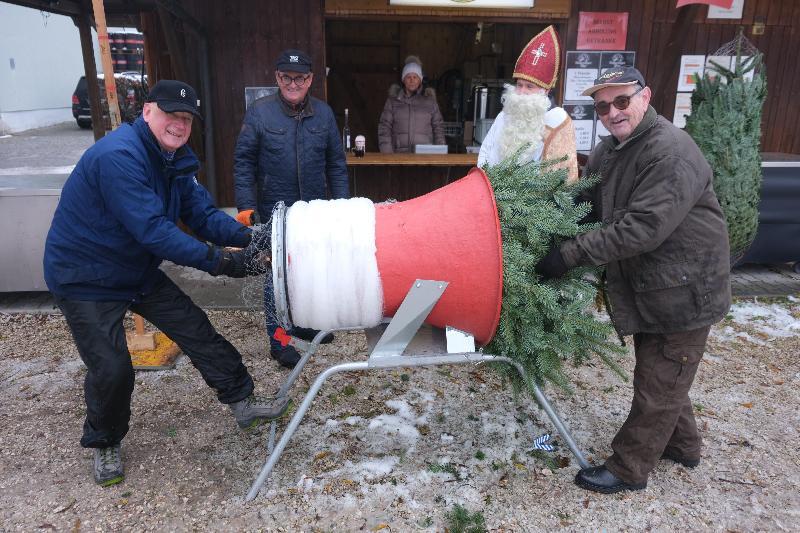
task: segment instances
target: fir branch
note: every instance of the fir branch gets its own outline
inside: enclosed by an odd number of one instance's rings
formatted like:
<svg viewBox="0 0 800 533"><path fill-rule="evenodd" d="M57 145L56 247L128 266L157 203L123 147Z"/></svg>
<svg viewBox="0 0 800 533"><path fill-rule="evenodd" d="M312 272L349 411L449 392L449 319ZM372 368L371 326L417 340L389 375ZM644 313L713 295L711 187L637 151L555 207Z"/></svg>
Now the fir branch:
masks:
<svg viewBox="0 0 800 533"><path fill-rule="evenodd" d="M554 245L598 226L581 222L592 209L589 203L574 203L578 195L598 182L599 178L586 178L566 185L567 171L554 166L565 159L520 164L522 149L513 156L485 169L494 189L503 240L504 278L503 299L500 322L495 337L487 348L490 352L511 357L522 365L533 383L551 382L567 390L571 390L568 376L563 372L563 361L570 361L575 365L583 364L594 354L616 371L624 375L615 360L624 350L612 340L615 336L611 324L601 321L592 314L591 307L595 301L596 286L586 278L598 275L598 269L587 267L574 268L559 280L542 281L534 268ZM514 373L509 373L513 383L520 385Z"/></svg>

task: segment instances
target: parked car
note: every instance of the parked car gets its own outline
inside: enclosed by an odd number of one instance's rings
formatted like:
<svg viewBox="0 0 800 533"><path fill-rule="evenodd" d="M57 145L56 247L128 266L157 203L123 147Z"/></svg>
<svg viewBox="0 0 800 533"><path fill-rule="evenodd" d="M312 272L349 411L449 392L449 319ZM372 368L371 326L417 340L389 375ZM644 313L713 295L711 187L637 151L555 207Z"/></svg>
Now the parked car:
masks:
<svg viewBox="0 0 800 533"><path fill-rule="evenodd" d="M147 92L147 75L143 76L138 72L123 72L114 74L121 117L123 121L131 123L138 117L141 112ZM72 113L79 127L88 129L92 127L91 110L89 100L87 82L85 76L81 76L72 96ZM104 76L98 75L98 83L103 116L106 129L111 129L107 103L105 95Z"/></svg>

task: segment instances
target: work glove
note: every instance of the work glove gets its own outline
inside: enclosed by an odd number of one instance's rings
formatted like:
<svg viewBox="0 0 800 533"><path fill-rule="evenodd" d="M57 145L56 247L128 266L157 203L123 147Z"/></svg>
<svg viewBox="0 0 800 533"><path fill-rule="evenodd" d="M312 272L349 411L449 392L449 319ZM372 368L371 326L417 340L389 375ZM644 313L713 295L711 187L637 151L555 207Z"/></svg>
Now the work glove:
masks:
<svg viewBox="0 0 800 533"><path fill-rule="evenodd" d="M256 212L252 209L240 211L235 217L238 222L245 226L252 226L258 222L258 216Z"/></svg>
<svg viewBox="0 0 800 533"><path fill-rule="evenodd" d="M248 275L245 258L245 250L234 250L222 249L220 255L219 261L214 269L211 273L213 276L224 275L233 278L242 278Z"/></svg>
<svg viewBox="0 0 800 533"><path fill-rule="evenodd" d="M563 276L568 270L567 266L560 251L559 246L554 246L539 262L535 267L535 271L545 280L559 278Z"/></svg>

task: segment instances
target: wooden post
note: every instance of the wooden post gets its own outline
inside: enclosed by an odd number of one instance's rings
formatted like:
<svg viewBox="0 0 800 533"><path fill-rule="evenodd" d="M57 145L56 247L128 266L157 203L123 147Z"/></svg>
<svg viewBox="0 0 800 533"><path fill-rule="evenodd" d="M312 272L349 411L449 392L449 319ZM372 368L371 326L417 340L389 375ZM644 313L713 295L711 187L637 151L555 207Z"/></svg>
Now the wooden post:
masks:
<svg viewBox="0 0 800 533"><path fill-rule="evenodd" d="M73 19L78 27L84 64L85 78L87 81L87 88L91 114L93 132L95 141L97 141L105 135L105 130L101 106L99 89L97 81L97 72L92 43L91 30L91 22L89 18L89 14L84 11Z"/></svg>
<svg viewBox="0 0 800 533"><path fill-rule="evenodd" d="M144 320L140 315L133 313L135 328L134 333L126 332L126 338L129 352L148 350L155 350L156 346L155 332L145 332Z"/></svg>
<svg viewBox="0 0 800 533"><path fill-rule="evenodd" d="M103 0L92 0L93 9L97 32L101 58L104 74L104 81L111 125L112 130L116 129L121 123L121 116L118 101L112 61L110 50Z"/></svg>

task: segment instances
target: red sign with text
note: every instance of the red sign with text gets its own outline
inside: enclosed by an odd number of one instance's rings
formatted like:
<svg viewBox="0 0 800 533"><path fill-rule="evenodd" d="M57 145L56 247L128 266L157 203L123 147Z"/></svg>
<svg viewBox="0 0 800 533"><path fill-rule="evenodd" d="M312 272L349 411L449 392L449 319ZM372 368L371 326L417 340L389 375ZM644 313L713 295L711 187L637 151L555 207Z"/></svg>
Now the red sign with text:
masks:
<svg viewBox="0 0 800 533"><path fill-rule="evenodd" d="M609 51L626 49L628 12L579 12L579 25L576 50L600 50Z"/></svg>

